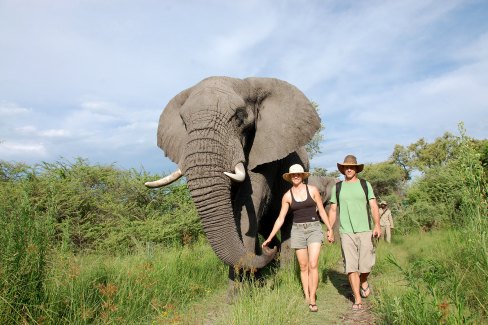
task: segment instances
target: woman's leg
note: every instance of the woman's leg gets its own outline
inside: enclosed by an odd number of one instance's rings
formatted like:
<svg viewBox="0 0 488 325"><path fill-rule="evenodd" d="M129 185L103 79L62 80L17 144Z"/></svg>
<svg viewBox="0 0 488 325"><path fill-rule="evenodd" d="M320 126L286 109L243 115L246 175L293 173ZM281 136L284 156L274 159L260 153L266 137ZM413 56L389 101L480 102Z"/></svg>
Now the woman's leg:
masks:
<svg viewBox="0 0 488 325"><path fill-rule="evenodd" d="M309 282L309 260L307 248L302 248L304 249L296 249L296 254L297 258L300 268L300 275L302 286L307 303L311 303L310 299Z"/></svg>
<svg viewBox="0 0 488 325"><path fill-rule="evenodd" d="M311 243L308 247L308 258L309 262L308 273L308 279L309 283L308 283L310 299L310 304L316 304L316 293L318 286L318 261L321 247L321 243Z"/></svg>

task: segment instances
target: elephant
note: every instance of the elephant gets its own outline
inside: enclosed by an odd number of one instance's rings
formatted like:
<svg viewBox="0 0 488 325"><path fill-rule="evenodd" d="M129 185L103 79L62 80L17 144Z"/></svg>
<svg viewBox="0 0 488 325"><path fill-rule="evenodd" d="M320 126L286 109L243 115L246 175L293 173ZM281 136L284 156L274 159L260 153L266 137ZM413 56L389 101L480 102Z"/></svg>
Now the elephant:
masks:
<svg viewBox="0 0 488 325"><path fill-rule="evenodd" d="M208 241L219 259L229 266L229 280L235 280L234 270L257 270L263 268L275 258L278 249L289 241L291 225L282 227L281 243L275 238L273 249L261 250L258 234L267 237L271 231L280 209L282 196L291 186L280 177L292 164L301 163L305 169L309 168L308 156L304 146L310 141L321 125L320 117L309 99L296 87L285 81L273 78L252 77L243 79L220 76L214 76L203 80L173 97L161 113L157 133L157 144L178 167L176 171L161 179L144 184L152 188L168 185L184 175Z"/></svg>
<svg viewBox="0 0 488 325"><path fill-rule="evenodd" d="M321 196L324 207L326 209L329 204L332 188L336 183L338 181L336 178L327 176L323 176L311 175L308 179L308 184L313 185L317 187Z"/></svg>
<svg viewBox="0 0 488 325"><path fill-rule="evenodd" d="M322 202L327 213L329 212L330 206L330 201L332 189L339 180L336 178L327 176L323 176L311 175L308 179L308 184L313 185L317 187L321 196ZM339 232L339 222L336 222L333 228L334 236L338 241L340 237Z"/></svg>

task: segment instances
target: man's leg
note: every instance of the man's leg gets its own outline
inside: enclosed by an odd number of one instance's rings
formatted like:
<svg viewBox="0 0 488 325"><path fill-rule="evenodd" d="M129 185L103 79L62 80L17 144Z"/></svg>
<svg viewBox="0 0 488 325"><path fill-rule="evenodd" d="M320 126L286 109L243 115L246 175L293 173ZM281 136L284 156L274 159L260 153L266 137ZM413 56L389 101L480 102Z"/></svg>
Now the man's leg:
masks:
<svg viewBox="0 0 488 325"><path fill-rule="evenodd" d="M353 295L354 302L353 306L353 310L357 310L362 309L362 301L360 293L360 282L358 266L359 264L359 247L360 243L356 234L341 234L341 247L344 260L345 264L345 273L347 274L349 282Z"/></svg>
<svg viewBox="0 0 488 325"><path fill-rule="evenodd" d="M385 238L386 242L391 243L391 230L390 226L386 226L385 233Z"/></svg>
<svg viewBox="0 0 488 325"><path fill-rule="evenodd" d="M360 277L358 272L350 272L352 273L348 273L348 279L353 293L354 299L354 304L362 304L362 301L360 293Z"/></svg>
<svg viewBox="0 0 488 325"><path fill-rule="evenodd" d="M360 239L359 256L359 268L360 276L359 274L360 286L360 293L363 298L368 297L371 292L368 281L368 277L375 262L375 249L373 243L372 232L365 232L359 234Z"/></svg>
<svg viewBox="0 0 488 325"><path fill-rule="evenodd" d="M361 296L366 298L367 297L369 296L371 291L370 292L369 284L367 280L370 273L369 272L367 273L360 273L359 277L360 281L360 285L362 290L359 292L363 294Z"/></svg>

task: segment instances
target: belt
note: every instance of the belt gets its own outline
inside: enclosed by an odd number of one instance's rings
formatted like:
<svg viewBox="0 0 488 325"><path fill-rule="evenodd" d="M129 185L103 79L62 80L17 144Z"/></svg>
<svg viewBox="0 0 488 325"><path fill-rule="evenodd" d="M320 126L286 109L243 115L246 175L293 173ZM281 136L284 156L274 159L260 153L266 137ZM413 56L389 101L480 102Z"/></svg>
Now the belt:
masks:
<svg viewBox="0 0 488 325"><path fill-rule="evenodd" d="M312 222L296 223L294 221L293 226L296 227L300 227L305 229L312 226L317 224L318 222L319 224L319 221L316 221Z"/></svg>

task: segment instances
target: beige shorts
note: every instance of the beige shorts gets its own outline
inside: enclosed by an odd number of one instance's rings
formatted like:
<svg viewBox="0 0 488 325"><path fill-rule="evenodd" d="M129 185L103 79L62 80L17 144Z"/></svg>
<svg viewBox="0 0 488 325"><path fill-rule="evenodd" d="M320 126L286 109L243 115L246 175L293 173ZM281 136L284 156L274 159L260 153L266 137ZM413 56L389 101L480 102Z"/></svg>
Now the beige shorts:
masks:
<svg viewBox="0 0 488 325"><path fill-rule="evenodd" d="M291 231L291 239L290 248L297 249L306 248L312 243L323 243L324 235L321 223L318 221L314 222L298 223L293 223Z"/></svg>
<svg viewBox="0 0 488 325"><path fill-rule="evenodd" d="M359 272L360 273L369 273L374 265L375 263L375 249L373 245L372 235L372 231L368 231L366 232L356 233L340 234L342 254L343 256L345 273Z"/></svg>

